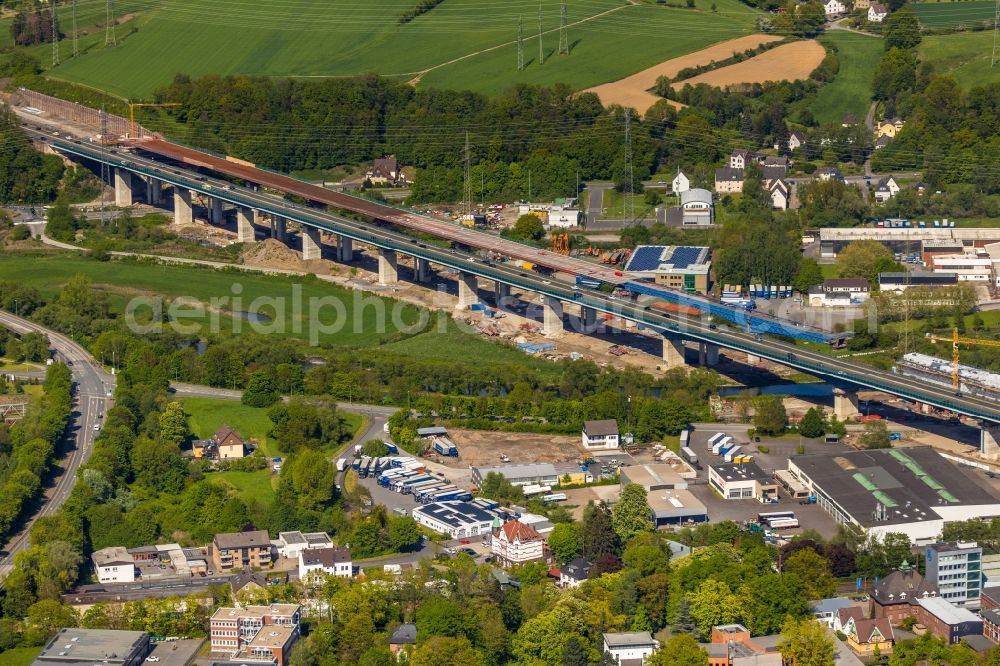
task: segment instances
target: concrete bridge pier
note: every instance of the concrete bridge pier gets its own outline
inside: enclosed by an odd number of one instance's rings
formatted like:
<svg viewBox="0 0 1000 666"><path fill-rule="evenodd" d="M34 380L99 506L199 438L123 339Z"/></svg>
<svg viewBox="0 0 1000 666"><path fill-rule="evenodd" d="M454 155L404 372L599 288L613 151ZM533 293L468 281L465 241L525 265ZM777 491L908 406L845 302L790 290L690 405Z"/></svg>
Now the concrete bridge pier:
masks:
<svg viewBox="0 0 1000 666"><path fill-rule="evenodd" d="M464 310L478 302L478 277L472 273L460 272L457 277L458 293L458 301L455 309Z"/></svg>
<svg viewBox="0 0 1000 666"><path fill-rule="evenodd" d="M211 197L208 214L210 224L217 225L222 224L223 218L223 202L217 198Z"/></svg>
<svg viewBox="0 0 1000 666"><path fill-rule="evenodd" d="M337 256L338 260L344 263L353 261L353 242L351 238L341 235L337 235Z"/></svg>
<svg viewBox="0 0 1000 666"><path fill-rule="evenodd" d="M495 303L499 308L503 303L503 301L511 296L511 285L502 282L496 281L494 288Z"/></svg>
<svg viewBox="0 0 1000 666"><path fill-rule="evenodd" d="M286 219L277 215L272 215L271 230L271 237L280 241L285 241L287 237L287 232Z"/></svg>
<svg viewBox="0 0 1000 666"><path fill-rule="evenodd" d="M563 306L560 300L546 295L543 299L543 327L542 331L546 336L553 337L561 337L563 333Z"/></svg>
<svg viewBox="0 0 1000 666"><path fill-rule="evenodd" d="M384 286L394 284L398 281L398 264L396 251L387 249L379 249L378 263L379 275L379 284Z"/></svg>
<svg viewBox="0 0 1000 666"><path fill-rule="evenodd" d="M859 414L858 399L857 391L846 391L835 387L834 392L834 412L837 419L843 421L853 418Z"/></svg>
<svg viewBox="0 0 1000 666"><path fill-rule="evenodd" d="M981 447L980 451L983 456L992 460L997 460L1000 456L1000 424L983 422L981 430Z"/></svg>
<svg viewBox="0 0 1000 666"><path fill-rule="evenodd" d="M663 336L662 357L667 370L685 366L685 350L682 339L676 338L671 338Z"/></svg>
<svg viewBox="0 0 1000 666"><path fill-rule="evenodd" d="M133 206L134 192L132 178L132 173L123 169L115 169L115 205L121 207Z"/></svg>
<svg viewBox="0 0 1000 666"><path fill-rule="evenodd" d="M191 190L180 187L174 187L174 225L189 225L193 223L193 216L192 195Z"/></svg>
<svg viewBox="0 0 1000 666"><path fill-rule="evenodd" d="M315 227L303 226L301 235L302 247L302 260L320 259L322 256L321 231Z"/></svg>
<svg viewBox="0 0 1000 666"><path fill-rule="evenodd" d="M151 177L147 182L147 201L152 206L157 206L162 204L162 181Z"/></svg>
<svg viewBox="0 0 1000 666"><path fill-rule="evenodd" d="M747 353L747 364L751 366L756 366L762 363L762 357L749 353Z"/></svg>
<svg viewBox="0 0 1000 666"><path fill-rule="evenodd" d="M242 206L237 206L237 224L238 242L246 243L255 241L255 233L253 224L254 214L253 209Z"/></svg>
<svg viewBox="0 0 1000 666"><path fill-rule="evenodd" d="M705 366L715 366L719 364L720 347L714 344L703 342L699 344L699 364Z"/></svg>
<svg viewBox="0 0 1000 666"><path fill-rule="evenodd" d="M582 333L588 334L594 332L597 328L597 312L595 309L585 306L581 306L581 319Z"/></svg>
<svg viewBox="0 0 1000 666"><path fill-rule="evenodd" d="M417 282L422 283L430 282L431 278L430 260L419 258L415 258L415 277Z"/></svg>

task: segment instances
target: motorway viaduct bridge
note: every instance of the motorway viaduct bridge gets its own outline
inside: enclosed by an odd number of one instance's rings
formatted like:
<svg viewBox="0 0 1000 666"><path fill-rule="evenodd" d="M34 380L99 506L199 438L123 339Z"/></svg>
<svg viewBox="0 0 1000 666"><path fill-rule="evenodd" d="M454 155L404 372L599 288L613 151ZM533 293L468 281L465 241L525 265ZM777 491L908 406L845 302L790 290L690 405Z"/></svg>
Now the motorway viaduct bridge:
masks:
<svg viewBox="0 0 1000 666"><path fill-rule="evenodd" d="M398 281L398 255L413 256L417 282L429 282L432 263L457 273L459 309L475 304L480 278L494 282L497 306L502 306L513 287L542 296L544 333L558 337L564 326L563 309L567 303L579 308L580 332L594 332L599 312L633 322L663 334L663 357L668 367L683 364L683 341L698 342L702 361L710 365L717 361L720 346L747 353L749 358L765 358L822 378L845 390L835 391L835 410L841 418L856 411L858 388L874 389L979 419L982 423L982 449L986 455L1000 455L1000 405L997 401L966 394L955 395L950 388L878 369L735 328L712 325L703 318L661 313L593 289L582 289L506 263L495 263L470 253L438 248L404 234L323 210L290 202L259 190L260 185L344 210L342 202L329 203L329 195L348 198L355 214L443 237L464 246L537 263L556 271L583 274L610 285L621 285L631 279L610 268L551 253L438 220L315 187L290 178L162 142L138 145L134 153L58 136L27 124L24 128L32 139L71 159L92 161L113 167L117 205L131 206L141 183L151 204L160 204L164 185L173 187L175 224L193 222L193 193L207 198L209 222L221 222L224 203L235 207L239 241L255 241L254 221L270 217L272 236L286 241L288 220L299 224L303 259L322 257L322 231L335 235L339 261L352 261L354 241L377 247L380 285ZM252 187L243 187L206 174L200 168L242 179ZM311 187L324 193L322 198L312 195ZM159 161L141 153L152 153L160 157Z"/></svg>

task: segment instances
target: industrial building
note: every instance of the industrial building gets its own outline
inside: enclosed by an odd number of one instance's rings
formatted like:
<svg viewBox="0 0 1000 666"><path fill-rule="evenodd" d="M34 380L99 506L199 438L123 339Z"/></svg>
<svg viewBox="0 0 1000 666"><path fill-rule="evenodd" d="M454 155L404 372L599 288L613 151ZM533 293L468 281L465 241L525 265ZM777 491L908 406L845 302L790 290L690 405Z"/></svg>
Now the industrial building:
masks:
<svg viewBox="0 0 1000 666"><path fill-rule="evenodd" d="M981 486L968 474L929 447L909 447L905 449L888 449L845 452L832 457L826 454L800 456L789 459L789 471L811 491L819 504L840 524L853 525L868 533L881 537L888 532L906 533L912 541L925 544L936 540L946 522L1000 516L1000 497Z"/></svg>
<svg viewBox="0 0 1000 666"><path fill-rule="evenodd" d="M710 247L674 246L637 246L626 265L625 271L640 277L651 279L659 284L690 293L704 294L708 292L711 263L709 259Z"/></svg>
<svg viewBox="0 0 1000 666"><path fill-rule="evenodd" d="M706 227L714 225L714 209L712 193L707 190L699 188L690 188L679 193L680 206L667 208L666 219L668 225L679 227Z"/></svg>
<svg viewBox="0 0 1000 666"><path fill-rule="evenodd" d="M619 473L620 484L623 486L631 482L640 485L648 492L667 489L688 489L688 482L682 476L669 465L662 464L653 464L631 465L620 468Z"/></svg>
<svg viewBox="0 0 1000 666"><path fill-rule="evenodd" d="M681 525L688 523L700 523L708 521L708 513L704 504L700 501L687 489L664 489L648 492L647 499L656 526Z"/></svg>
<svg viewBox="0 0 1000 666"><path fill-rule="evenodd" d="M897 370L904 375L917 378L939 386L952 387L954 366L953 361L941 359L921 353L912 352L904 355L897 365ZM993 373L977 368L959 364L959 383L961 392L966 395L995 400L1000 399L1000 374Z"/></svg>
<svg viewBox="0 0 1000 666"><path fill-rule="evenodd" d="M911 272L883 272L879 274L879 292L894 292L901 293L910 288L921 287L942 287L955 286L958 282L958 277L955 273L939 272L915 271Z"/></svg>
<svg viewBox="0 0 1000 666"><path fill-rule="evenodd" d="M140 666L151 649L149 632L74 628L60 629L56 634L42 649L38 656L31 662L31 666L93 666L97 664L104 666Z"/></svg>
<svg viewBox="0 0 1000 666"><path fill-rule="evenodd" d="M437 532L448 534L453 538L461 538L487 534L491 533L495 521L499 527L500 521L496 515L471 502L442 502L429 504L415 508L412 512L412 517L417 523Z"/></svg>
<svg viewBox="0 0 1000 666"><path fill-rule="evenodd" d="M520 486L533 484L554 486L558 484L560 477L559 473L551 463L532 463L528 464L508 464L496 466L480 467L472 467L471 471L472 481L476 486L481 487L488 474L493 473L500 474L512 484Z"/></svg>
<svg viewBox="0 0 1000 666"><path fill-rule="evenodd" d="M774 479L763 471L755 462L732 463L709 465L709 484L726 499L755 499L761 502L768 502L778 498L778 486Z"/></svg>

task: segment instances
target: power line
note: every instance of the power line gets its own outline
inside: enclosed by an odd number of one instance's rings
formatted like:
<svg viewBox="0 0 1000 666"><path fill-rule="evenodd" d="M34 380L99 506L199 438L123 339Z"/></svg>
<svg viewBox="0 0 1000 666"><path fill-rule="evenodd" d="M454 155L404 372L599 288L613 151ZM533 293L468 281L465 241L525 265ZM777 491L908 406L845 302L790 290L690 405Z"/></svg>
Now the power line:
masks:
<svg viewBox="0 0 1000 666"><path fill-rule="evenodd" d="M635 219L633 189L633 181L634 175L632 161L631 138L631 109L626 106L625 113L625 153L624 160L625 184L623 192L625 198L624 203L624 215L626 223Z"/></svg>
<svg viewBox="0 0 1000 666"><path fill-rule="evenodd" d="M59 44L59 35L57 11L58 5L57 0L53 0L51 6L51 10L52 50L52 66L53 68L59 65L60 61Z"/></svg>
<svg viewBox="0 0 1000 666"><path fill-rule="evenodd" d="M523 35L523 19L519 15L518 19L517 30L517 67L518 71L522 71L524 68Z"/></svg>
<svg viewBox="0 0 1000 666"><path fill-rule="evenodd" d="M116 46L117 42L116 35L116 21L114 7L114 0L107 0L106 5L106 37L105 46Z"/></svg>
<svg viewBox="0 0 1000 666"><path fill-rule="evenodd" d="M568 19L567 4L565 0L561 3L560 14L560 25L559 46L558 53L561 55L569 55L568 36Z"/></svg>
<svg viewBox="0 0 1000 666"><path fill-rule="evenodd" d="M471 156L469 138L469 134L466 130L465 137L464 160L464 190L463 195L465 211L465 215L471 215L472 207L471 165Z"/></svg>

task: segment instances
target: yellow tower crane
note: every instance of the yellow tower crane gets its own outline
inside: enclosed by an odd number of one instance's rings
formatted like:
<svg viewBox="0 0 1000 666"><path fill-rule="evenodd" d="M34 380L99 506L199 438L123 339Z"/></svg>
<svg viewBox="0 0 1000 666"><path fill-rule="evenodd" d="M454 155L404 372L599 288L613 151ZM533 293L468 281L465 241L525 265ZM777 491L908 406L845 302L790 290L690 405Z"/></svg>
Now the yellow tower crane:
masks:
<svg viewBox="0 0 1000 666"><path fill-rule="evenodd" d="M958 329L956 326L951 337L934 335L929 333L925 336L935 342L940 341L952 342L953 358L953 370L952 375L953 387L957 392L959 389L959 367L960 363L959 350L961 344L970 345L1000 347L1000 341L961 337L959 335Z"/></svg>
<svg viewBox="0 0 1000 666"><path fill-rule="evenodd" d="M152 107L174 107L181 106L181 103L166 102L164 103L128 103L130 123L130 135L134 137L136 132L135 113L135 108Z"/></svg>

